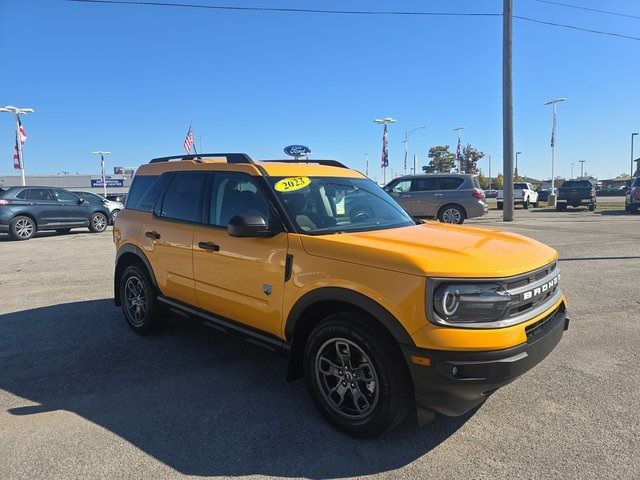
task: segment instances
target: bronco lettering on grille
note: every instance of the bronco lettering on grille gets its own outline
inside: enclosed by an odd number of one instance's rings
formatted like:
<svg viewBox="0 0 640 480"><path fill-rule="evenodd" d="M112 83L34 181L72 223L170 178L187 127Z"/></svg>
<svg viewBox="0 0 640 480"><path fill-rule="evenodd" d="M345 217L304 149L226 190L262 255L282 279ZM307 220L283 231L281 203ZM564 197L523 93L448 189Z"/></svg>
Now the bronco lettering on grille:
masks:
<svg viewBox="0 0 640 480"><path fill-rule="evenodd" d="M535 288L530 290L523 293L523 300L527 300L545 293L550 290L557 286L560 276L559 275L551 280Z"/></svg>

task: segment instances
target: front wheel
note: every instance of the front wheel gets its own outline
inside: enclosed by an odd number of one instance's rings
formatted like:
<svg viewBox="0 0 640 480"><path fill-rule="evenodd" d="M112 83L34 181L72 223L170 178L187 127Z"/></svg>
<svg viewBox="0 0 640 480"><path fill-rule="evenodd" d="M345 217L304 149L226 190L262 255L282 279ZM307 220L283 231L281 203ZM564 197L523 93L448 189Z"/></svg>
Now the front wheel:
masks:
<svg viewBox="0 0 640 480"><path fill-rule="evenodd" d="M537 201L533 203L533 207L536 208L540 207L539 206L539 201Z"/></svg>
<svg viewBox="0 0 640 480"><path fill-rule="evenodd" d="M89 230L94 233L99 233L104 231L107 227L108 221L106 215L101 212L95 212L90 216Z"/></svg>
<svg viewBox="0 0 640 480"><path fill-rule="evenodd" d="M115 220L120 212L120 210L116 209L117 210L113 210L111 213L110 223L113 224Z"/></svg>
<svg viewBox="0 0 640 480"><path fill-rule="evenodd" d="M464 210L460 207L456 205L446 205L442 207L438 213L438 220L444 223L457 224L462 224L465 218L465 214Z"/></svg>
<svg viewBox="0 0 640 480"><path fill-rule="evenodd" d="M306 344L304 354L304 367L307 386L313 401L324 417L338 429L350 435L363 438L378 436L398 426L404 419L412 406L412 393L411 380L404 360L394 340L374 319L355 312L343 312L328 317L313 330Z"/></svg>
<svg viewBox="0 0 640 480"><path fill-rule="evenodd" d="M597 208L596 203L593 203L589 204L589 208L588 206L589 211L594 212L596 209Z"/></svg>

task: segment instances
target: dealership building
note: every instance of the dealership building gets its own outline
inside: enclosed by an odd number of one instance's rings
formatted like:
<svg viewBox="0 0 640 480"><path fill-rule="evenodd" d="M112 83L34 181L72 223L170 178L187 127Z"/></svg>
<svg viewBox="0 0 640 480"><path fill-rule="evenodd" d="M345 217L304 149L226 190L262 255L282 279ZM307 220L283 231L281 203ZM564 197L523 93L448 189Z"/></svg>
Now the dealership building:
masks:
<svg viewBox="0 0 640 480"><path fill-rule="evenodd" d="M38 186L59 187L71 190L92 192L101 195L105 194L100 175L62 174L64 175L26 175L25 180L27 186ZM112 174L106 175L107 191L108 194L119 194L128 192L133 176L130 174ZM5 175L0 177L0 188L6 188L12 186L22 186L22 180L20 175Z"/></svg>

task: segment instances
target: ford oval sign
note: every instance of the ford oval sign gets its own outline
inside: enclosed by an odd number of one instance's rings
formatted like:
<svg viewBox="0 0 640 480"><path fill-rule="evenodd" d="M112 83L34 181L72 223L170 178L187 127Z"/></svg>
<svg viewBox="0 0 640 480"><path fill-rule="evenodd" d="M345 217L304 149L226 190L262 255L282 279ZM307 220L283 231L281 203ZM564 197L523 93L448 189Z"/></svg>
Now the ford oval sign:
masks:
<svg viewBox="0 0 640 480"><path fill-rule="evenodd" d="M308 147L303 145L290 145L284 148L284 153L290 156L294 157L298 157L310 154L312 150Z"/></svg>

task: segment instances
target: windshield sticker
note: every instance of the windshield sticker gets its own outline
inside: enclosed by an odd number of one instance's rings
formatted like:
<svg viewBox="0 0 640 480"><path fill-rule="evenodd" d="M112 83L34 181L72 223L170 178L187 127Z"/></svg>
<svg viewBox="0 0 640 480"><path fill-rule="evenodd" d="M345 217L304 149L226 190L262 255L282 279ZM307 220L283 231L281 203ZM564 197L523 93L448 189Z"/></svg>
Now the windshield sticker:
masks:
<svg viewBox="0 0 640 480"><path fill-rule="evenodd" d="M274 189L279 192L289 192L299 190L304 188L308 186L311 182L310 178L306 177L289 177L279 181L274 185Z"/></svg>

